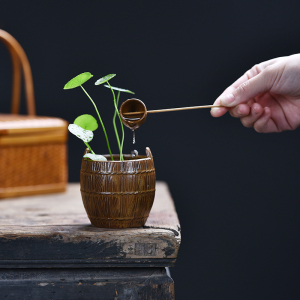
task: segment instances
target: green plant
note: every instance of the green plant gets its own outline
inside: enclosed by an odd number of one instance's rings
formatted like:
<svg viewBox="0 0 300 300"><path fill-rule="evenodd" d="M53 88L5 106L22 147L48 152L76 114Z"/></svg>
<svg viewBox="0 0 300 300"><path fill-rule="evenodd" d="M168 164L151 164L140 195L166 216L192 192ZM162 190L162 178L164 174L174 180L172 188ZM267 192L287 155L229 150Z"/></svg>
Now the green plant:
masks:
<svg viewBox="0 0 300 300"><path fill-rule="evenodd" d="M124 135L124 128L121 117L119 113L118 107L120 95L121 92L124 92L133 94L135 93L129 90L111 86L109 83L108 79L107 81L107 85L104 85L105 87L110 88L110 89L112 93L114 102L115 110L113 118L113 124L120 153L120 160L124 160L122 151L123 153ZM118 115L122 132L122 139L120 143L120 140L119 135L117 130L116 121L116 115ZM105 82L100 80L102 79L102 78L95 82L95 85L99 85ZM114 92L115 90L118 91L117 99Z"/></svg>
<svg viewBox="0 0 300 300"><path fill-rule="evenodd" d="M94 76L91 73L87 72L80 74L75 77L68 82L64 87L64 89L72 89L80 86L85 93L91 101L97 113L98 117L103 129L105 136L108 148L112 161L113 159L113 158L109 143L106 131L98 110L96 105L92 98L90 96L83 87L82 84L89 80L89 79Z"/></svg>
<svg viewBox="0 0 300 300"><path fill-rule="evenodd" d="M96 120L93 116L86 114L85 114L78 117L74 120L74 124L85 130L86 131L82 133L84 137L86 134L90 134L89 131L91 131L91 132L97 129L98 127L97 121ZM90 150L92 154L95 154L88 143L83 140L86 145ZM79 130L77 127L77 131ZM92 137L93 139L93 136Z"/></svg>
<svg viewBox="0 0 300 300"><path fill-rule="evenodd" d="M95 85L106 83L105 87L110 88L113 96L113 101L115 110L113 118L113 124L120 153L120 160L124 160L123 155L124 133L124 129L122 121L119 112L118 108L120 93L123 92L134 94L132 91L110 86L109 80L116 76L116 74L110 74L101 78L95 82ZM75 125L80 127L86 132L82 132L76 127L69 125L69 130L78 137L83 140L86 145L90 150L91 154L95 155L88 142L92 140L93 136L89 139L91 135L90 133L98 128L98 125L96 119L90 115L82 115L75 119L74 124L70 124ZM69 81L64 87L64 89L72 89L80 86L84 92L88 97L91 101L96 111L104 133L111 158L113 160L112 154L105 127L99 113L97 106L93 100L83 87L82 84L89 80L93 75L88 72L80 74ZM120 122L122 134L121 142L118 132L116 124L116 115L118 115ZM116 97L114 91L118 91L117 99ZM93 155L88 158L92 159Z"/></svg>
<svg viewBox="0 0 300 300"><path fill-rule="evenodd" d="M115 87L109 85L109 81L108 83L107 81L108 85L104 85L105 87L110 88L113 94L114 99L116 108L114 113L113 120L113 124L114 128L117 128L116 127L116 117L117 113L120 121L122 132L121 150L123 151L124 137L124 128L119 112L118 108L117 110L119 103L120 93L123 92L134 94L135 93L129 90ZM114 90L118 91L118 93L116 101L115 102L115 97ZM117 131L116 129L115 130L117 135ZM119 138L118 136L117 139Z"/></svg>

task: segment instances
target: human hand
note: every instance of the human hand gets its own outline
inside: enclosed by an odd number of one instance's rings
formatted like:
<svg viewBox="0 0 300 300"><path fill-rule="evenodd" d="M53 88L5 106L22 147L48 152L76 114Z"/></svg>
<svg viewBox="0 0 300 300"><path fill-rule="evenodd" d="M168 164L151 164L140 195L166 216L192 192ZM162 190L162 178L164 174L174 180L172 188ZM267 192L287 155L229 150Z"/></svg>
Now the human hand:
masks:
<svg viewBox="0 0 300 300"><path fill-rule="evenodd" d="M300 54L276 58L256 65L249 70L221 94L214 103L214 105L221 105L227 107L211 108L211 115L214 117L219 117L229 111L232 116L239 118L245 127L253 127L258 132L262 132L266 133L273 132L279 132L296 129L300 124Z"/></svg>

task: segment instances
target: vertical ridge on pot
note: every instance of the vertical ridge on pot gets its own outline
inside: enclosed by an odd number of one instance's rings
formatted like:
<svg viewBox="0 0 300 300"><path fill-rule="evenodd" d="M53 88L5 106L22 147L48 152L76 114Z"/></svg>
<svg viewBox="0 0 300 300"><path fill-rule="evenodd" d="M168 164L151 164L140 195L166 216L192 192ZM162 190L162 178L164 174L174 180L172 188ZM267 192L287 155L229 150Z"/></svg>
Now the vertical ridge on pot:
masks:
<svg viewBox="0 0 300 300"><path fill-rule="evenodd" d="M139 156L132 158L132 155L124 155L125 161L119 161L117 155L114 156L114 161L109 160L105 161L93 161L82 159L81 173L80 177L82 200L88 216L92 224L97 227L113 228L139 227L144 225L147 219L153 204L155 193L155 171L153 159L149 148L146 148L147 156Z"/></svg>

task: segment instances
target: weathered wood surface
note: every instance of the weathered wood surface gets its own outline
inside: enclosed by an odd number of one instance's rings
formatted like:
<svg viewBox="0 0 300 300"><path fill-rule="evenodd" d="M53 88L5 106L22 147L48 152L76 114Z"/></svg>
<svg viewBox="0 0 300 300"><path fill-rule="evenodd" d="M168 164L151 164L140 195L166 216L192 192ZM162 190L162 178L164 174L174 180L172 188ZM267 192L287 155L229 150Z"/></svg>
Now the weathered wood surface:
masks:
<svg viewBox="0 0 300 300"><path fill-rule="evenodd" d="M174 282L166 273L165 268L114 268L113 272L109 269L102 268L98 269L85 268L87 269L23 269L14 270L0 269L0 283L1 299L14 300L54 299L73 299L106 300L110 299L119 300L174 300Z"/></svg>
<svg viewBox="0 0 300 300"><path fill-rule="evenodd" d="M152 210L145 226L140 228L122 229L104 229L93 227L90 223L85 212L81 198L79 184L69 184L67 192L63 194L37 196L3 200L0 201L0 268L53 267L98 267L137 266L173 266L177 257L181 239L180 226L173 202L166 183L158 182L156 188L156 196Z"/></svg>

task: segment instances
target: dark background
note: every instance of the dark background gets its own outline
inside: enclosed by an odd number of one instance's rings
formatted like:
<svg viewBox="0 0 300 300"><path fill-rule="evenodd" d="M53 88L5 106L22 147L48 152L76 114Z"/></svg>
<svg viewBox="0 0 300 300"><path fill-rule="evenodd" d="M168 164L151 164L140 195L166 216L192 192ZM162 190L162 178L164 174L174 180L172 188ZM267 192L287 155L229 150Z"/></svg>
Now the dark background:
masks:
<svg viewBox="0 0 300 300"><path fill-rule="evenodd" d="M79 115L85 113L96 115L90 102L80 89L63 91L64 83L80 73L88 71L95 76L84 85L97 104L107 129L113 152L118 152L112 125L113 105L110 91L102 86L93 86L97 79L110 73L118 74L110 83L115 86L129 89L151 109L211 104L225 88L255 64L276 57L298 53L300 42L299 1L131 1L11 1L0 2L0 27L10 33L20 42L27 54L32 67L38 114L61 117L71 122ZM158 180L167 181L174 199L182 228L182 243L176 267L171 270L175 283L176 299L300 299L299 270L299 182L300 150L299 131L276 134L259 134L242 126L238 120L227 116L217 119L211 118L209 109L149 115L147 121L137 132L137 143L133 146L131 133L126 127L125 154L136 148L142 154L146 146L150 147L154 156ZM4 46L0 44L1 69L0 76L1 112L10 112L11 67L9 55ZM79 181L80 162L85 147L79 139L69 135L69 178L71 182ZM95 140L90 144L100 155L108 152L102 131L98 129ZM131 97L122 93L121 102ZM24 103L21 112L26 112Z"/></svg>

